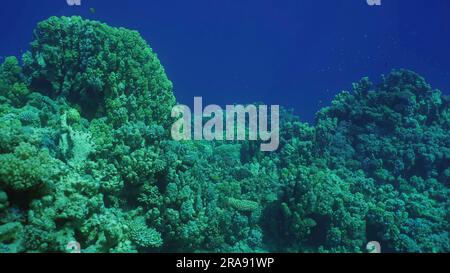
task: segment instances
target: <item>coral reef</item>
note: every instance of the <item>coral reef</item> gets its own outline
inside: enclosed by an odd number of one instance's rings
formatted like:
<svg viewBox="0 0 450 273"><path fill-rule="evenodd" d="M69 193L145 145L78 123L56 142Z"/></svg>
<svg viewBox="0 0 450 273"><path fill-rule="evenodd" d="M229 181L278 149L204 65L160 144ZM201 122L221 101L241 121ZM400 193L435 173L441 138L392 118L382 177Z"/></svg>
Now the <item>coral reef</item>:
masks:
<svg viewBox="0 0 450 273"><path fill-rule="evenodd" d="M171 124L170 109L175 103L172 86L155 54L137 32L75 17L53 17L38 24L30 50L23 57L23 65L14 57L8 57L0 67L0 252L65 252L68 242L79 241L83 252L270 252L364 252L367 241L377 240L387 252L449 252L450 110L450 99L430 87L422 77L409 70L394 70L377 85L364 78L353 86L353 90L338 94L331 104L317 113L315 125L303 123L289 111L281 109L280 148L272 153L260 153L258 143L249 141L232 142L222 141L173 141L168 133Z"/></svg>
<svg viewBox="0 0 450 273"><path fill-rule="evenodd" d="M79 17L53 17L40 23L34 33L35 39L31 44L31 49L23 57L24 69L24 76L31 89L38 91L52 98L63 98L81 108L84 116L92 118L106 115L114 125L118 126L127 122L142 121L149 123L167 124L170 116L170 111L175 102L172 92L172 83L168 80L158 59L151 49L136 31L132 31L121 28L113 28L95 21L84 20ZM7 63L14 66L12 61Z"/></svg>

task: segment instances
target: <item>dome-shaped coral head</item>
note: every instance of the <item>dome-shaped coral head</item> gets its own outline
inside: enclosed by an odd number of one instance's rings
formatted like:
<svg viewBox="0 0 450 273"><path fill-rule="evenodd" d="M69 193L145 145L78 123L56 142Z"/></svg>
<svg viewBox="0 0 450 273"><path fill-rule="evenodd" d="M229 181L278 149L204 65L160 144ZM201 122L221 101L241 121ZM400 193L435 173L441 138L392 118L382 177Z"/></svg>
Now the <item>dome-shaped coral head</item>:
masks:
<svg viewBox="0 0 450 273"><path fill-rule="evenodd" d="M156 123L168 126L171 108L176 103L172 91L172 83L168 80L163 67L155 54L138 32L120 28L114 28L96 21L85 20L80 17L52 17L38 24L34 33L35 39L31 44L30 50L23 55L24 73L32 89L45 94L52 98L63 98L73 105L78 105L82 110L82 116L89 118L105 116L117 127L128 121L143 121L147 124Z"/></svg>

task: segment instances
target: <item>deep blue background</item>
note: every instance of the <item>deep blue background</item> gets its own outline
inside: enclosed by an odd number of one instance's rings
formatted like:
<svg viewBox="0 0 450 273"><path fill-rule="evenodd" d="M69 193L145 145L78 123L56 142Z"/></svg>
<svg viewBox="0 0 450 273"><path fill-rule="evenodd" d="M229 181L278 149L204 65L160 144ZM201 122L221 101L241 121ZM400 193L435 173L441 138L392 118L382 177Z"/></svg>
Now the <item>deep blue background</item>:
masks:
<svg viewBox="0 0 450 273"><path fill-rule="evenodd" d="M0 13L0 56L20 55L26 50L36 23L52 15L69 15L76 14L103 21L113 26L121 26L138 30L157 53L175 87L175 93L179 102L191 105L194 96L203 96L205 104L213 103L220 104L262 102L269 104L278 104L292 108L304 120L311 121L318 108L325 106L338 91L350 89L351 83L366 75L376 81L393 68L407 68L420 72L434 87L450 94L450 0L382 0L382 7L369 7L365 0L129 0L82 0L82 7L69 7L65 0L10 0L1 2ZM90 12L89 8L95 8L95 13Z"/></svg>

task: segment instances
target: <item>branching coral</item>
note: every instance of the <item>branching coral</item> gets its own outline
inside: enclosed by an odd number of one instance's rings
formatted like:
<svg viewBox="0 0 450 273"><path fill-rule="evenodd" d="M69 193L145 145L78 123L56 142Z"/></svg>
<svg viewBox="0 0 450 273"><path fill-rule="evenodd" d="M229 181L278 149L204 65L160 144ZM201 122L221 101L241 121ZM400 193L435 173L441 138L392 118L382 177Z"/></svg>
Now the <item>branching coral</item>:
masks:
<svg viewBox="0 0 450 273"><path fill-rule="evenodd" d="M17 58L13 57L9 57L5 59L4 63L0 65L0 96L3 96L9 99L13 105L18 106L23 102L30 91L28 89L23 80L22 69L19 65Z"/></svg>
<svg viewBox="0 0 450 273"><path fill-rule="evenodd" d="M318 111L315 126L303 123L290 112L282 109L280 125L280 149L273 153L261 153L257 142L188 141L177 142L168 138L166 130L170 121L170 109L174 102L172 86L155 54L136 32L74 17L53 17L38 24L30 51L23 56L23 70L15 57L7 58L0 68L0 252L65 252L68 241L79 241L83 252L172 252L195 251L236 252L280 251L285 252L363 252L368 241L378 240L387 252L450 252L448 212L450 168L450 99L431 87L416 73L405 70L394 71L375 86L367 77L352 86L354 90L337 95L330 106Z"/></svg>
<svg viewBox="0 0 450 273"><path fill-rule="evenodd" d="M48 151L44 150L39 151L34 147L26 143L22 143L15 149L14 153L0 155L0 165L2 166L0 170L0 183L7 189L18 191L39 190L43 187L49 186L48 183L52 180L59 170L59 163L50 157Z"/></svg>
<svg viewBox="0 0 450 273"><path fill-rule="evenodd" d="M91 117L107 116L112 123L117 126L128 121L141 121L166 125L170 117L170 111L175 102L172 92L172 83L167 79L164 70L156 56L147 44L136 31L132 31L121 28L113 28L95 21L85 20L79 17L52 17L39 24L35 32L35 40L31 44L31 50L24 55L24 72L32 89L42 92L52 98L62 97L68 100L71 104L80 106L84 116Z"/></svg>
<svg viewBox="0 0 450 273"><path fill-rule="evenodd" d="M228 204L233 208L239 211L246 212L251 212L257 210L259 207L258 203L248 200L241 200L233 198L229 198L228 200Z"/></svg>
<svg viewBox="0 0 450 273"><path fill-rule="evenodd" d="M163 243L161 236L161 234L154 229L147 226L144 218L138 218L131 223L130 234L132 241L136 243L140 247L147 248L156 247L160 247Z"/></svg>

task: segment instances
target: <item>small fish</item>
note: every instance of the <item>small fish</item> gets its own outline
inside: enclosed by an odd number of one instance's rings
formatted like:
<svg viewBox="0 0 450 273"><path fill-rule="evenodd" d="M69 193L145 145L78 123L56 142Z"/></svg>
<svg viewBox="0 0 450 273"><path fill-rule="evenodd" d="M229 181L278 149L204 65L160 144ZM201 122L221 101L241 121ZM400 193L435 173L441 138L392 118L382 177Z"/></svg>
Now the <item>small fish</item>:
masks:
<svg viewBox="0 0 450 273"><path fill-rule="evenodd" d="M90 9L89 7L89 11L93 14L97 13L96 12L96 9L91 7Z"/></svg>

